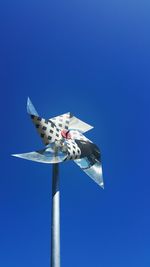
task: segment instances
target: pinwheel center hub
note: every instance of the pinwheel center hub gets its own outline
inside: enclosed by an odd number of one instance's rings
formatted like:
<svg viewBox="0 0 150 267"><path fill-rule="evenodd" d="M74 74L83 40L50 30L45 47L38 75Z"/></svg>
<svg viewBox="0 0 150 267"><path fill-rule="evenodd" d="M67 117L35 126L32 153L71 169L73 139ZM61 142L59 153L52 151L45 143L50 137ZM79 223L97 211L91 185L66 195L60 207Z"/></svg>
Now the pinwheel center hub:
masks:
<svg viewBox="0 0 150 267"><path fill-rule="evenodd" d="M67 130L62 130L61 133L62 137L66 139L71 139L71 136L69 131Z"/></svg>

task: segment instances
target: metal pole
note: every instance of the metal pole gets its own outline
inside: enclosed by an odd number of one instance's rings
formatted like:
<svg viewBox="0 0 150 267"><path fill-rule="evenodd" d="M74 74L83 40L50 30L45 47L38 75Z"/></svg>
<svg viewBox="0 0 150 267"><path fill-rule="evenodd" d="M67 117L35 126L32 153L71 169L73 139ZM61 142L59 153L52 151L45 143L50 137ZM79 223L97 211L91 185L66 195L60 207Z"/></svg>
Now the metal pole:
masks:
<svg viewBox="0 0 150 267"><path fill-rule="evenodd" d="M55 164L53 164L52 181L52 215L51 234L51 267L60 267L60 200L59 181L59 164L57 163Z"/></svg>

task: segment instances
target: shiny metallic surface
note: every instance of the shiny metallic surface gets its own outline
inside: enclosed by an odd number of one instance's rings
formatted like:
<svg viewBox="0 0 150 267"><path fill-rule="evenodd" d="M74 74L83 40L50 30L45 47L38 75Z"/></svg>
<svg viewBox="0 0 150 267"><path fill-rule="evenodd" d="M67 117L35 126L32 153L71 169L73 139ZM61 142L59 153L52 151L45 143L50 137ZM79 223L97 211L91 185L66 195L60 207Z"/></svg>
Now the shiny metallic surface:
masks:
<svg viewBox="0 0 150 267"><path fill-rule="evenodd" d="M53 145L48 145L48 146L41 150L30 152L29 153L15 154L11 155L20 158L37 162L42 163L58 163L62 162L66 159L68 155L64 148L60 149L62 150L57 150L57 154L52 146Z"/></svg>
<svg viewBox="0 0 150 267"><path fill-rule="evenodd" d="M80 132L83 133L84 133L92 129L94 127L86 123L74 116L72 116L70 120L69 127L71 129L75 129Z"/></svg>
<svg viewBox="0 0 150 267"><path fill-rule="evenodd" d="M60 267L60 200L59 181L59 165L57 164L53 164L52 186L52 215L51 234L51 267Z"/></svg>
<svg viewBox="0 0 150 267"><path fill-rule="evenodd" d="M38 114L30 99L28 96L27 103L27 110L28 114L38 116Z"/></svg>
<svg viewBox="0 0 150 267"><path fill-rule="evenodd" d="M83 158L75 160L74 161L86 174L100 186L104 189L104 185L102 169L102 165L100 161L95 160L95 163L91 163L86 156L85 158Z"/></svg>

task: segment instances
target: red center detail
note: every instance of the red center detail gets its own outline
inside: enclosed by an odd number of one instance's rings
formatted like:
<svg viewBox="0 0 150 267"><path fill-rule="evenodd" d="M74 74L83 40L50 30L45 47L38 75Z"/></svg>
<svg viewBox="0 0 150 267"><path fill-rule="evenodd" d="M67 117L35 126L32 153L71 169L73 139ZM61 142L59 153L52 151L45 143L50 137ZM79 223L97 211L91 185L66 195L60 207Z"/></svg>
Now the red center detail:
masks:
<svg viewBox="0 0 150 267"><path fill-rule="evenodd" d="M61 133L62 137L66 138L67 139L71 139L71 135L70 135L69 131L65 130L62 130Z"/></svg>

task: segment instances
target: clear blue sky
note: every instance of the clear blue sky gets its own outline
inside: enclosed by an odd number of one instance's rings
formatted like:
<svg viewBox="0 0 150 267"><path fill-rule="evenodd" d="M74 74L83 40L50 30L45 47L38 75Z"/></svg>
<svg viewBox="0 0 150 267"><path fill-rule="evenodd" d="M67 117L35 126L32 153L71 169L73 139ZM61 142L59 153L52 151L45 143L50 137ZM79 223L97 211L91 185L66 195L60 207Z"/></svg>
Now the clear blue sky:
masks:
<svg viewBox="0 0 150 267"><path fill-rule="evenodd" d="M26 112L26 100L29 95L40 115L47 118L70 111L83 120L96 127L86 135L99 146L102 153L105 190L101 189L72 162L61 164L61 245L62 267L150 267L150 156L150 50L150 2L145 0L141 1L127 0L78 0L50 1L28 0L24 1L14 0L3 0L0 4L0 66L1 112L0 209L0 267L49 267L50 254L51 166L39 164L11 157L11 153L19 153L41 148L42 144Z"/></svg>

